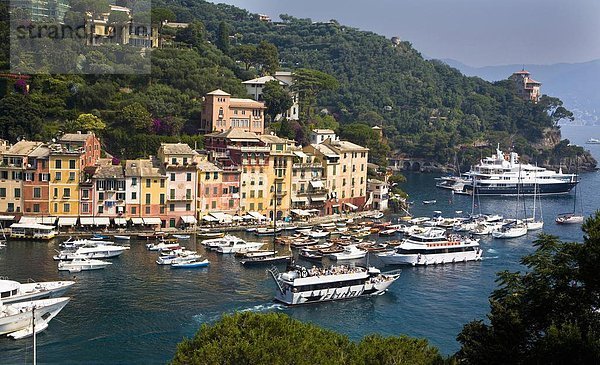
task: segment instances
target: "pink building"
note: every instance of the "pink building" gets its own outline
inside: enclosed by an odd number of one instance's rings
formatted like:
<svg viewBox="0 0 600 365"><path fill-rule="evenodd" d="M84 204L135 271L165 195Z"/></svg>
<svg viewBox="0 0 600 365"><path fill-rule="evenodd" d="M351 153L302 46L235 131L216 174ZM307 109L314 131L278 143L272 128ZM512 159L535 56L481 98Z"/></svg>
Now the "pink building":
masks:
<svg viewBox="0 0 600 365"><path fill-rule="evenodd" d="M253 132L259 134L264 134L264 113L265 107L264 103L250 99L232 98L231 95L221 90L216 90L207 94L204 101L201 117L200 130L205 133L220 132L235 128L248 132Z"/></svg>

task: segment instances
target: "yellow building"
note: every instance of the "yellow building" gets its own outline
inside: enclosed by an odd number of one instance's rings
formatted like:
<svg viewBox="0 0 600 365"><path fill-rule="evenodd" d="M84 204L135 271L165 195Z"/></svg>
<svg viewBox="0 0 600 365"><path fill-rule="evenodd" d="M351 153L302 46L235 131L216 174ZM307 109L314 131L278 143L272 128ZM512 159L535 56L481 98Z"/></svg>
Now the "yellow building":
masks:
<svg viewBox="0 0 600 365"><path fill-rule="evenodd" d="M79 184L81 176L82 166L81 160L82 152L77 150L70 150L65 148L61 145L50 145L49 168L50 177L49 186L49 215L54 216L79 216Z"/></svg>
<svg viewBox="0 0 600 365"><path fill-rule="evenodd" d="M290 215L291 201L291 186L293 154L294 141L281 138L274 135L262 135L258 137L269 149L269 157L267 162L266 175L266 199L268 202L267 212L260 212L273 219L274 203L276 197L277 203L277 220Z"/></svg>
<svg viewBox="0 0 600 365"><path fill-rule="evenodd" d="M167 192L166 179L166 175L159 161L151 156L149 159L138 160L140 172L140 182L141 216L146 218L153 217L159 217L163 221L167 220L166 203L166 196Z"/></svg>

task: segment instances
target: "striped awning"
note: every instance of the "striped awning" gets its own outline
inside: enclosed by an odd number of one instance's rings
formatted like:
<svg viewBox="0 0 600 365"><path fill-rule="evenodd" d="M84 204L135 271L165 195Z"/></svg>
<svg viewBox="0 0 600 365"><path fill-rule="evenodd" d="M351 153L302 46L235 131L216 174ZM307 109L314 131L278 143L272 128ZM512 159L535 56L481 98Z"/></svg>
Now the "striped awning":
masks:
<svg viewBox="0 0 600 365"><path fill-rule="evenodd" d="M75 226L77 222L78 217L59 217L58 221L58 225L59 227L66 226Z"/></svg>
<svg viewBox="0 0 600 365"><path fill-rule="evenodd" d="M123 226L127 224L127 219L125 218L114 218L114 223L115 225L119 225Z"/></svg>
<svg viewBox="0 0 600 365"><path fill-rule="evenodd" d="M147 217L143 218L143 221L145 225L161 225L162 223L161 219L157 217Z"/></svg>

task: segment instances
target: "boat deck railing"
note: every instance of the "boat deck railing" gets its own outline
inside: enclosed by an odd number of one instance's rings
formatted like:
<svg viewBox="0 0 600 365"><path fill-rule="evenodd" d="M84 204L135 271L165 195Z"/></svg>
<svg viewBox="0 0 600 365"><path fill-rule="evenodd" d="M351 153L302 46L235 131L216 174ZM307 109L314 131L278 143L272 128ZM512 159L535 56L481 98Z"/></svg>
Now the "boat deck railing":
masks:
<svg viewBox="0 0 600 365"><path fill-rule="evenodd" d="M285 293L284 292L284 290L279 279L280 274L279 270L276 266L272 266L271 268L266 270L272 277L275 282L276 283L281 294Z"/></svg>

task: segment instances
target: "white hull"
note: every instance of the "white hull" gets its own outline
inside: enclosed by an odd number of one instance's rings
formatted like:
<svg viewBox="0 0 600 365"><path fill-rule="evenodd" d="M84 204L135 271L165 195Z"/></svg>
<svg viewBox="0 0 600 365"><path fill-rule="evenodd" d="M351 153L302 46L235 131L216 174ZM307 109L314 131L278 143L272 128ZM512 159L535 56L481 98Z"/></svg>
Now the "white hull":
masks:
<svg viewBox="0 0 600 365"><path fill-rule="evenodd" d="M384 253L378 255L382 262L388 265L432 265L443 264L481 260L482 253L484 252L480 249L468 251L449 253L427 254L399 254L394 252Z"/></svg>
<svg viewBox="0 0 600 365"><path fill-rule="evenodd" d="M63 261L59 262L58 266L58 270L61 271L77 272L103 269L112 264L112 263L99 260L91 260L88 262L75 262Z"/></svg>
<svg viewBox="0 0 600 365"><path fill-rule="evenodd" d="M528 231L539 230L543 228L544 223L543 222L539 222L535 221L533 222L527 222L527 229Z"/></svg>
<svg viewBox="0 0 600 365"><path fill-rule="evenodd" d="M288 305L296 305L354 298L362 296L372 296L384 294L389 286L394 282L394 279L377 283L367 283L358 285L324 289L311 291L298 292L294 292L291 290L287 290L283 293L277 292L275 299L278 301Z"/></svg>
<svg viewBox="0 0 600 365"><path fill-rule="evenodd" d="M73 281L54 281L52 282L29 283L21 284L20 283L17 295L2 298L2 302L5 304L43 299L60 296L76 283Z"/></svg>
<svg viewBox="0 0 600 365"><path fill-rule="evenodd" d="M518 227L516 228L511 228L504 231L501 231L493 232L492 235L493 238L501 239L505 239L516 238L521 237L527 234L527 227Z"/></svg>
<svg viewBox="0 0 600 365"><path fill-rule="evenodd" d="M347 260L360 259L365 257L367 253L366 251L361 253L362 252L348 254L344 253L344 252L331 254L329 257L334 260L339 261Z"/></svg>
<svg viewBox="0 0 600 365"><path fill-rule="evenodd" d="M65 297L62 298L46 299L42 300L11 304L13 305L2 306L2 310L0 316L0 335L19 331L27 328L31 326L32 316L32 310L35 306L35 323L48 322L60 312L71 298Z"/></svg>
<svg viewBox="0 0 600 365"><path fill-rule="evenodd" d="M254 250L256 250L263 246L263 243L257 242L249 242L245 244L239 244L232 246L220 246L217 248L217 252L220 253L225 254L229 254L243 252L248 252Z"/></svg>

